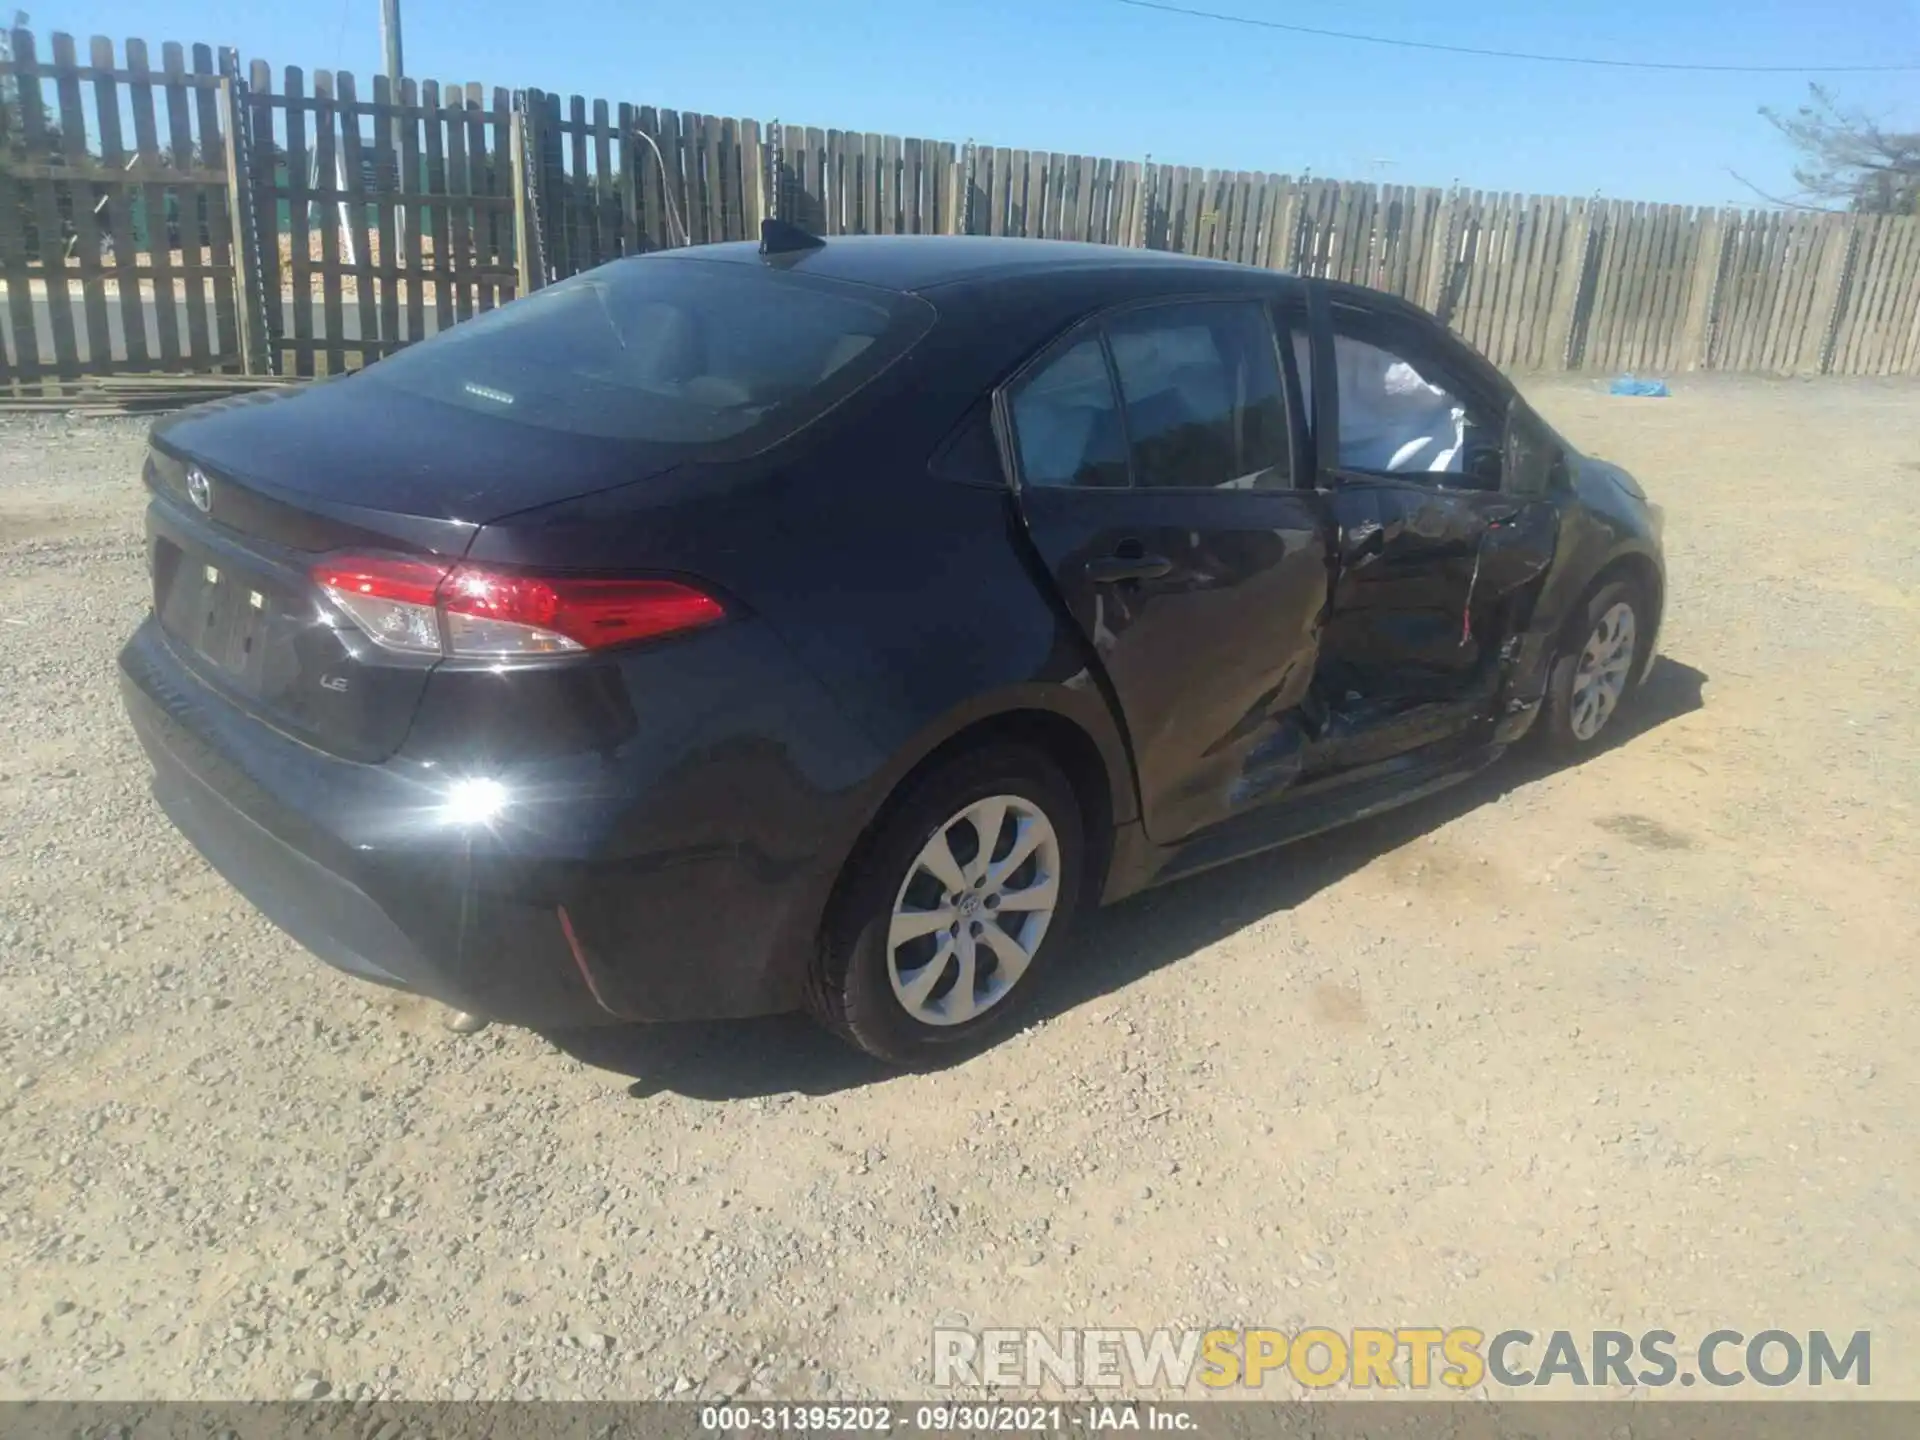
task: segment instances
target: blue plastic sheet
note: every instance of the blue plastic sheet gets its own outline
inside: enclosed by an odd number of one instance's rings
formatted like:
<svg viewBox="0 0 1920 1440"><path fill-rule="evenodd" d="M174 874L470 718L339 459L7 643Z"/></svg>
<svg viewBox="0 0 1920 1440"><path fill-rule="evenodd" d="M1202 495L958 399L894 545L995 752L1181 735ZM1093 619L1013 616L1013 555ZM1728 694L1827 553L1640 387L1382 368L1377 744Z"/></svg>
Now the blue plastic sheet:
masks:
<svg viewBox="0 0 1920 1440"><path fill-rule="evenodd" d="M1664 398L1672 394L1664 381L1638 379L1629 374L1621 376L1611 382L1610 393L1617 396L1630 396Z"/></svg>

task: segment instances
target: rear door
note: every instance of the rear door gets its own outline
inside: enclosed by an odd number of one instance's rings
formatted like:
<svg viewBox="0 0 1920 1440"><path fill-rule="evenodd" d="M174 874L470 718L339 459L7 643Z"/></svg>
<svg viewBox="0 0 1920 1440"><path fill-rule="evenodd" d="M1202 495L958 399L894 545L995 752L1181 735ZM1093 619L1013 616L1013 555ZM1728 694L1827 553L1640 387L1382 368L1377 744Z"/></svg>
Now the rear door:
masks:
<svg viewBox="0 0 1920 1440"><path fill-rule="evenodd" d="M1501 379L1424 314L1387 297L1344 287L1316 287L1313 301L1311 399L1319 472L1316 483L1334 521L1334 574L1313 699L1324 743L1315 759L1316 770L1345 768L1445 738L1491 705L1517 593L1546 568L1557 537L1558 511L1544 499L1516 494L1503 483L1510 393Z"/></svg>
<svg viewBox="0 0 1920 1440"><path fill-rule="evenodd" d="M1064 602L1091 643L1119 700L1138 770L1145 826L1155 841L1171 843L1274 798L1300 775L1305 741L1298 708L1314 672L1318 620L1326 599L1327 553L1322 512L1295 472L1296 418L1287 402L1285 368L1265 306L1258 301L1205 299L1130 307L1079 328L1027 369L1002 395L1002 417L1011 438L1024 523Z"/></svg>

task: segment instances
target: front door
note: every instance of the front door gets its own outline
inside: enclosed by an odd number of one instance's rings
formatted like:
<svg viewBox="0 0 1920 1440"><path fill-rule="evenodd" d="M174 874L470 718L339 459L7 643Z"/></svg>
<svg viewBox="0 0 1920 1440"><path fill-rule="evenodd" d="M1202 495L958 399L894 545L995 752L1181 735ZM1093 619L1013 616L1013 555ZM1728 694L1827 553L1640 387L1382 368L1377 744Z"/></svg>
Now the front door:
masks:
<svg viewBox="0 0 1920 1440"><path fill-rule="evenodd" d="M1296 486L1294 430L1274 333L1264 305L1249 300L1199 300L1123 309L1068 336L1009 388L1003 402L1017 464L1024 523L1066 606L1090 643L1120 704L1135 760L1147 834L1167 844L1271 800L1301 775L1306 746L1300 708L1312 680L1328 578L1324 514L1304 475Z"/></svg>
<svg viewBox="0 0 1920 1440"><path fill-rule="evenodd" d="M1504 385L1429 318L1382 296L1323 289L1315 294L1310 392L1319 467L1317 485L1333 520L1335 569L1309 708L1318 727L1312 770L1328 774L1455 737L1490 718L1500 679L1501 649L1512 629L1516 602L1551 560L1558 527L1557 509L1545 499L1517 495L1502 487L1508 398Z"/></svg>

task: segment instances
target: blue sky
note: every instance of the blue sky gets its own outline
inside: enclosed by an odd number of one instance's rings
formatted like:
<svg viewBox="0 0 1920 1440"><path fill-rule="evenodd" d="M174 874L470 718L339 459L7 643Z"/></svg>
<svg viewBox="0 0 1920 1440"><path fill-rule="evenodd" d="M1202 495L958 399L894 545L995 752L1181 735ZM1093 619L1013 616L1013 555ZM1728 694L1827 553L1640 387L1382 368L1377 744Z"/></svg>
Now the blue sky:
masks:
<svg viewBox="0 0 1920 1440"><path fill-rule="evenodd" d="M1167 162L1350 178L1711 204L1750 202L1731 170L1773 190L1787 188L1790 156L1756 111L1763 102L1790 108L1805 94L1807 76L1661 73L1512 62L1378 47L1227 25L1125 7L1110 0L545 0L403 0L407 70L416 77L520 86L760 119ZM1201 9L1458 45L1718 64L1920 64L1920 0L1471 0L1190 0ZM35 31L106 35L235 45L246 57L372 75L380 66L376 0L26 0ZM1826 81L1844 99L1920 128L1920 69L1903 74L1830 76Z"/></svg>

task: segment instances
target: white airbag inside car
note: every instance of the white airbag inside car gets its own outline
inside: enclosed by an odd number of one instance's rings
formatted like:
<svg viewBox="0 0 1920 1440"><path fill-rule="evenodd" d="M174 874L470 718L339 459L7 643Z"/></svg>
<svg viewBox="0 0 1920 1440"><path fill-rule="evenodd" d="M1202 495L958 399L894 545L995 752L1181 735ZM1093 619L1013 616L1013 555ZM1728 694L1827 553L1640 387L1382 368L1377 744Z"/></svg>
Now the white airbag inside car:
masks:
<svg viewBox="0 0 1920 1440"><path fill-rule="evenodd" d="M1339 463L1346 468L1391 473L1460 471L1467 411L1451 394L1427 381L1411 364L1384 350L1353 338L1335 335L1334 352L1339 388ZM1310 354L1305 336L1295 334L1296 357L1310 406Z"/></svg>

